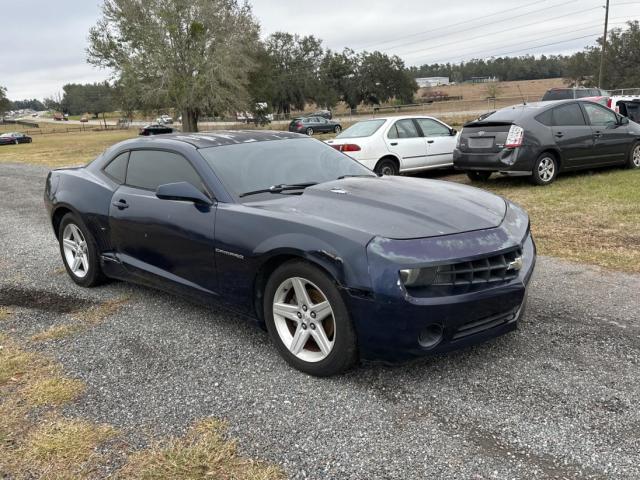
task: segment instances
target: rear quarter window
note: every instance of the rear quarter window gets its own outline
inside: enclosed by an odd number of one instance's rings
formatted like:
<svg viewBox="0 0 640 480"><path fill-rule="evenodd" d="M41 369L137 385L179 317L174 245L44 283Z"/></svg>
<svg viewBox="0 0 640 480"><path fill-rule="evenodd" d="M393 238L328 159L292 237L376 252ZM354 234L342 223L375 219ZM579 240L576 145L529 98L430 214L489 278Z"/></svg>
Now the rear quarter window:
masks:
<svg viewBox="0 0 640 480"><path fill-rule="evenodd" d="M103 169L106 174L114 180L121 184L125 182L127 169L127 165L129 156L129 152L124 152L116 157Z"/></svg>
<svg viewBox="0 0 640 480"><path fill-rule="evenodd" d="M548 111L542 113L535 117L536 120L540 123L546 126L552 126L553 124L553 115L552 110L546 110Z"/></svg>

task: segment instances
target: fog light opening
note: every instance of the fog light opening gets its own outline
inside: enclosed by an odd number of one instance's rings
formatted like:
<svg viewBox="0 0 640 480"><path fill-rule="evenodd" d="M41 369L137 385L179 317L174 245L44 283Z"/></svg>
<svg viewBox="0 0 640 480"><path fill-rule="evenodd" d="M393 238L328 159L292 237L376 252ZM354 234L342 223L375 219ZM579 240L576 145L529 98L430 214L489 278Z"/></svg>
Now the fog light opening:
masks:
<svg viewBox="0 0 640 480"><path fill-rule="evenodd" d="M420 334L418 340L420 345L425 348L433 348L442 341L443 335L443 326L439 324L434 324L425 328Z"/></svg>

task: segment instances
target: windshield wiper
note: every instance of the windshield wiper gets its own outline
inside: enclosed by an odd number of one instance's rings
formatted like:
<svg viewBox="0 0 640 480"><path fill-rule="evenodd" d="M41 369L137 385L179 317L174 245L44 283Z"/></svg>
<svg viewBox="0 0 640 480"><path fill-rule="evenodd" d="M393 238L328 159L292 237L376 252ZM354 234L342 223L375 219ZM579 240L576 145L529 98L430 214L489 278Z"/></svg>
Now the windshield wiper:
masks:
<svg viewBox="0 0 640 480"><path fill-rule="evenodd" d="M355 175L344 175L337 178L337 180L339 180L347 178L366 177L376 178L378 176L374 174L361 174L357 175L353 174Z"/></svg>
<svg viewBox="0 0 640 480"><path fill-rule="evenodd" d="M314 182L312 183L290 184L284 184L274 185L268 188L247 192L240 194L239 197L243 197L263 193L281 193L285 191L293 190L297 190L304 189L311 186L318 185Z"/></svg>

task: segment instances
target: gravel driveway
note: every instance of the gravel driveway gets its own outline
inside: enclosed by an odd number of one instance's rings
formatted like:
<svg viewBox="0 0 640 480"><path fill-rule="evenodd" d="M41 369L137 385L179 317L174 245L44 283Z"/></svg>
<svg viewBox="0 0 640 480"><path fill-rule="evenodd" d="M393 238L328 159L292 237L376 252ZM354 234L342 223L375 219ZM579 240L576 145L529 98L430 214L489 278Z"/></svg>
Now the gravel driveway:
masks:
<svg viewBox="0 0 640 480"><path fill-rule="evenodd" d="M144 442L148 435L179 434L197 419L212 416L226 419L244 454L281 464L292 478L388 479L640 478L640 276L611 273L542 256L531 288L528 314L518 331L482 346L397 367L367 365L338 378L315 379L292 370L279 358L264 332L228 312L206 309L146 288L116 282L90 291L76 286L67 277L42 202L45 169L2 164L0 170L0 305L10 305L15 313L0 324L0 330L11 330L16 337L25 337L47 327L69 322L69 311L109 299L131 296L127 306L88 331L37 347L59 358L69 374L88 383L87 393L66 412L123 428L133 444Z"/></svg>

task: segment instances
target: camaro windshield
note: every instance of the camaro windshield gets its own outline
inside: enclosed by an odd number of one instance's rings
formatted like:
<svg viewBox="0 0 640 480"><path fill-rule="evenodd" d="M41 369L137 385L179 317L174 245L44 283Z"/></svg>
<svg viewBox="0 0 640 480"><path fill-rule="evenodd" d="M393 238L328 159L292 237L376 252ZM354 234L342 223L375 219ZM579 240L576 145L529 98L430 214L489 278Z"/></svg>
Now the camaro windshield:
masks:
<svg viewBox="0 0 640 480"><path fill-rule="evenodd" d="M376 176L371 171L354 160L317 140L306 138L266 141L214 147L201 149L200 152L231 194L240 199L241 194L269 188L280 185L300 185L322 183L346 176ZM255 200L255 197L241 197L245 201ZM291 193L290 190L276 192L279 193ZM268 191L265 195L271 195Z"/></svg>
<svg viewBox="0 0 640 480"><path fill-rule="evenodd" d="M386 120L381 119L379 120L372 120L362 121L357 123L345 130L340 134L336 137L337 139L350 138L357 138L368 137L372 135L384 124Z"/></svg>

